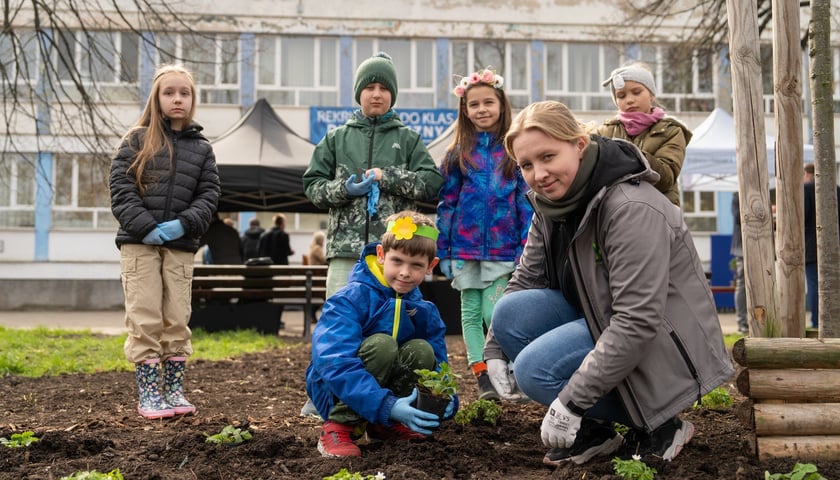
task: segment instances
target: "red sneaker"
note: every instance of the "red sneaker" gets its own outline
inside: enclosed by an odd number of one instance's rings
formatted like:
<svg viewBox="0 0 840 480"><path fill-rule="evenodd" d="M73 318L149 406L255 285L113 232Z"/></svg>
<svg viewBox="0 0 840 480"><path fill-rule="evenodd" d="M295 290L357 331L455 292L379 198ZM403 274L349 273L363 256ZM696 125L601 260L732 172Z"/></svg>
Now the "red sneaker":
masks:
<svg viewBox="0 0 840 480"><path fill-rule="evenodd" d="M318 451L325 457L362 457L361 451L351 438L355 428L354 426L341 424L328 420L323 424L318 443Z"/></svg>
<svg viewBox="0 0 840 480"><path fill-rule="evenodd" d="M367 430L368 438L372 440L393 441L424 440L428 436L414 431L399 422L394 422L390 427L379 424L369 424Z"/></svg>

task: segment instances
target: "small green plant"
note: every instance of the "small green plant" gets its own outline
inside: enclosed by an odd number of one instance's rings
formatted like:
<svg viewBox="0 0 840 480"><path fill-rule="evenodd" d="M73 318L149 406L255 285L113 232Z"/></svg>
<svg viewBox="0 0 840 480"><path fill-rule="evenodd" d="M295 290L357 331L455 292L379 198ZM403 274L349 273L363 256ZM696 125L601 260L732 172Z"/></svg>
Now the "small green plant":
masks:
<svg viewBox="0 0 840 480"><path fill-rule="evenodd" d="M626 435L630 430L630 427L626 425L620 423L614 422L612 426L614 431L622 435Z"/></svg>
<svg viewBox="0 0 840 480"><path fill-rule="evenodd" d="M363 475L357 472L351 473L346 468L342 468L338 473L323 478L323 480L385 480L386 478L385 473L379 472L375 475Z"/></svg>
<svg viewBox="0 0 840 480"><path fill-rule="evenodd" d="M617 457L612 459L615 474L626 480L653 480L657 472L657 471L641 461L641 457L638 455L634 455L630 460L623 460Z"/></svg>
<svg viewBox="0 0 840 480"><path fill-rule="evenodd" d="M99 472L95 470L91 471L82 471L76 472L69 476L62 477L61 480L125 480L118 468L106 473Z"/></svg>
<svg viewBox="0 0 840 480"><path fill-rule="evenodd" d="M440 362L440 371L434 371L426 369L417 369L413 371L418 375L418 384L428 388L433 395L440 396L454 396L457 392L457 379L462 377L454 373L447 362Z"/></svg>
<svg viewBox="0 0 840 480"><path fill-rule="evenodd" d="M20 448L29 446L30 444L38 442L39 438L35 437L33 431L24 431L26 432L12 434L10 440L0 436L0 444L1 444L9 448Z"/></svg>
<svg viewBox="0 0 840 480"><path fill-rule="evenodd" d="M722 411L730 408L733 404L733 399L726 389L722 387L718 387L708 393L701 398L701 406L711 410ZM699 408L699 406L695 403L694 408Z"/></svg>
<svg viewBox="0 0 840 480"><path fill-rule="evenodd" d="M205 442L215 444L240 444L252 438L252 434L246 429L236 428L231 425L227 425L222 429L220 433L213 435L204 434L206 438Z"/></svg>
<svg viewBox="0 0 840 480"><path fill-rule="evenodd" d="M461 425L465 425L474 422L484 422L495 426L502 414L502 409L497 403L492 401L479 399L461 408L457 413L455 417L455 422Z"/></svg>
<svg viewBox="0 0 840 480"><path fill-rule="evenodd" d="M827 480L818 471L816 466L812 464L806 464L796 463L791 473L783 474L778 473L774 474L770 474L769 471L765 471L765 480Z"/></svg>

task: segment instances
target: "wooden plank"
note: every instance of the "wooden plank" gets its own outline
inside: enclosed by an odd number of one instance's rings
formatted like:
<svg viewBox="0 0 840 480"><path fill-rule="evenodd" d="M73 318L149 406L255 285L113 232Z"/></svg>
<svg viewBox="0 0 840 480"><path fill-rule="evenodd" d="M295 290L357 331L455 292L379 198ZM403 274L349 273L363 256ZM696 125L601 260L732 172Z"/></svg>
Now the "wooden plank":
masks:
<svg viewBox="0 0 840 480"><path fill-rule="evenodd" d="M299 276L287 277L274 277L252 278L219 276L217 277L206 277L194 278L192 284L192 289L233 288L279 288L305 285L307 280L306 277ZM326 279L325 278L312 278L312 282L313 286L326 286Z"/></svg>
<svg viewBox="0 0 840 480"><path fill-rule="evenodd" d="M757 403L753 405L755 433L760 436L811 435L835 435L840 436L840 403L785 403L779 404Z"/></svg>
<svg viewBox="0 0 840 480"><path fill-rule="evenodd" d="M736 380L737 387L742 394L756 400L773 399L791 401L821 401L840 398L840 370L826 369L816 369L812 370L796 369L744 369L738 376Z"/></svg>
<svg viewBox="0 0 840 480"><path fill-rule="evenodd" d="M813 368L840 369L840 339L794 338L767 338L745 337L735 343L732 350L733 359L739 364L745 367L765 369L769 368L786 369L804 368L808 369Z"/></svg>
<svg viewBox="0 0 840 480"><path fill-rule="evenodd" d="M263 266L218 265L195 265L193 271L193 276L212 276L217 275L257 277L260 276L276 276L305 275L310 271L313 275L322 276L326 276L327 267L322 265L314 266L310 265L306 266L275 265Z"/></svg>
<svg viewBox="0 0 840 480"><path fill-rule="evenodd" d="M791 458L801 462L832 461L840 460L840 436L788 436L756 437L759 460L767 460L775 458Z"/></svg>

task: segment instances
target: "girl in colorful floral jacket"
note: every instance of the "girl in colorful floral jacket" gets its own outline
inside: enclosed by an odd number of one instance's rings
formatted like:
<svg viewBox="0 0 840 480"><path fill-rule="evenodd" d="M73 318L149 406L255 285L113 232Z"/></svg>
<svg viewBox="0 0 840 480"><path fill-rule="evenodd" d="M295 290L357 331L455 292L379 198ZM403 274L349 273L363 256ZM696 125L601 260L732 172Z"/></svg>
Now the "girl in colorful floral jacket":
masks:
<svg viewBox="0 0 840 480"><path fill-rule="evenodd" d="M486 328L489 328L494 305L503 292L523 248L533 211L525 196L528 188L515 164L506 153L502 141L511 123L511 107L503 89L504 79L489 67L463 78L453 91L460 100L455 135L440 168L445 181L440 193L437 214L437 226L441 233L438 240L438 252L442 273L453 280L452 286L461 292L461 322L468 360L477 379L480 399L500 399L487 374L487 367L482 356Z"/></svg>

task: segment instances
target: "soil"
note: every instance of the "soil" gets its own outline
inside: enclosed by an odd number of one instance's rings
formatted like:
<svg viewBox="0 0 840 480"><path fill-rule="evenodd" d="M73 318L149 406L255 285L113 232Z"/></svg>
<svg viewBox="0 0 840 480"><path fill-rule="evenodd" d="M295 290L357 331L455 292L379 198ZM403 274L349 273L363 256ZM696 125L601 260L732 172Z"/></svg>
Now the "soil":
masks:
<svg viewBox="0 0 840 480"><path fill-rule="evenodd" d="M524 404L502 403L503 415L498 426L444 423L431 440L406 443L379 443L362 445L363 458L329 459L321 457L316 448L320 420L298 416L305 399L304 374L310 351L308 344L296 344L266 352L250 354L225 361L190 361L186 376L187 397L199 408L195 415L152 421L143 420L136 412L137 396L133 373L117 372L37 378L7 377L0 379L0 437L31 430L41 441L27 448L0 448L0 479L57 479L81 470L109 471L118 468L127 479L321 479L344 469L365 474L385 473L388 479L580 479L616 480L609 457L598 457L583 465L544 466L541 461L546 449L540 442L539 429L546 408L532 402ZM737 404L723 413L700 408L684 412L683 418L694 423L697 430L693 439L672 463L652 457L643 459L658 472L655 479L730 480L764 479L764 472L785 473L792 471L794 459L759 461L751 452L753 437L741 418L749 411L748 401L729 386ZM476 386L468 374L463 342L456 336L448 338L450 362L463 379L461 385L461 405L476 400ZM247 426L253 434L253 439L233 448L205 443L205 434L215 434L227 425ZM840 462L817 463L820 472L827 479L840 479Z"/></svg>

